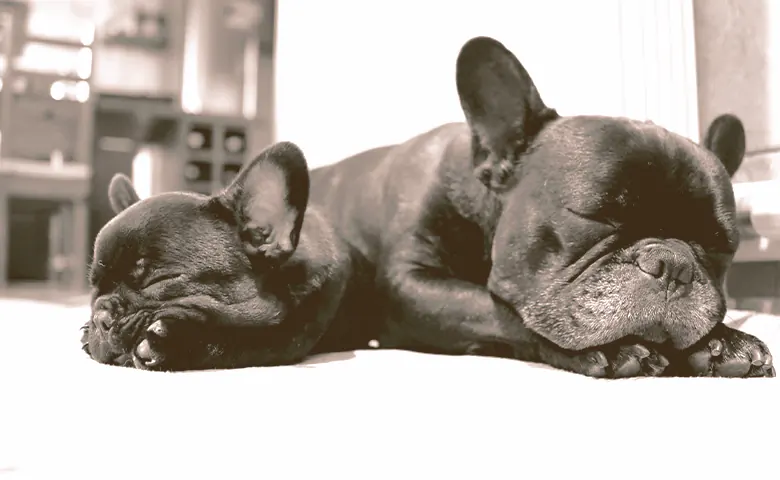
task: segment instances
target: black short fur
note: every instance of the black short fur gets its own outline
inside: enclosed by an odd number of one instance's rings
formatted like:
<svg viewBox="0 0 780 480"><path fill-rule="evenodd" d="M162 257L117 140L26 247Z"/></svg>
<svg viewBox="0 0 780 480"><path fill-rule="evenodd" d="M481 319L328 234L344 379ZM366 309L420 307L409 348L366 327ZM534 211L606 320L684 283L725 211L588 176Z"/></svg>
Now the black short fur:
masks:
<svg viewBox="0 0 780 480"><path fill-rule="evenodd" d="M380 346L449 354L489 354L540 362L587 375L614 377L662 374L762 376L775 374L767 348L758 339L722 326L726 308L722 287L724 276L739 243L731 178L744 154L744 128L735 116L716 118L702 146L650 123L602 116L562 117L545 105L528 72L500 42L480 36L464 44L456 64L456 84L467 122L441 126L401 144L374 149L312 172L312 202L323 207L339 233L374 263L386 312ZM714 345L741 345L727 358ZM707 364L692 359L703 351L710 354Z"/></svg>
<svg viewBox="0 0 780 480"><path fill-rule="evenodd" d="M117 216L105 226L97 237L90 277L92 288L92 316L84 327L83 343L85 351L99 362L160 370L228 368L290 364L316 353L366 348L378 333L372 323L374 269L358 251L341 240L316 208L308 208L309 182L307 166L302 152L294 144L283 142L268 148L246 167L225 191L212 197L189 193L165 193L140 201L128 178L117 174L111 183L108 194Z"/></svg>

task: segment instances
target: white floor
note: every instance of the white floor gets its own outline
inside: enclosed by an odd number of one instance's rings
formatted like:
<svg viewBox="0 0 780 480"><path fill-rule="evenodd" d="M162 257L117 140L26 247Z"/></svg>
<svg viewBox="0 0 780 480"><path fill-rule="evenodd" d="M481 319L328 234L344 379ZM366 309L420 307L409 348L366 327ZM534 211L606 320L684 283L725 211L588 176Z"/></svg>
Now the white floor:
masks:
<svg viewBox="0 0 780 480"><path fill-rule="evenodd" d="M314 478L507 478L558 478L592 474L600 478L726 478L760 473L767 478L780 478L780 462L776 461L780 436L780 381L776 379L727 380L687 379L594 380L531 364L490 358L433 356L396 351L367 351L314 359L303 366L176 374L147 372L97 365L79 349L79 328L89 312L85 306L70 307L26 300L0 300L0 479L60 479L72 475L79 479L166 478L257 479ZM742 327L759 335L780 353L780 318L763 316L750 319Z"/></svg>

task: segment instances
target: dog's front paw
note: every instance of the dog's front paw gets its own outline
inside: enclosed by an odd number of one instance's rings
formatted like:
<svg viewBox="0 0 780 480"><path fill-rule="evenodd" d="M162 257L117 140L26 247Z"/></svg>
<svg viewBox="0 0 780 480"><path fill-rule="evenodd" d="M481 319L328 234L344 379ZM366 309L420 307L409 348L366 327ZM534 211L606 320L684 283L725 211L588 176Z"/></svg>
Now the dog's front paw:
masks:
<svg viewBox="0 0 780 480"><path fill-rule="evenodd" d="M595 349L582 354L576 355L573 359L572 371L588 376L600 378L617 378L640 377L660 376L670 363L665 356L649 347L636 343L626 343L624 344L613 344Z"/></svg>
<svg viewBox="0 0 780 480"><path fill-rule="evenodd" d="M768 348L761 340L747 333L720 324L708 335L694 347L687 357L687 365L691 370L691 374L695 376L724 377L776 377L771 354Z"/></svg>
<svg viewBox="0 0 780 480"><path fill-rule="evenodd" d="M147 370L170 370L181 369L185 360L181 354L180 350L184 349L186 340L180 331L180 322L170 319L158 319L147 328L141 340L135 348L133 354L133 363L136 368Z"/></svg>
<svg viewBox="0 0 780 480"><path fill-rule="evenodd" d="M136 368L143 369L159 369L165 362L167 355L164 346L169 340L169 335L170 331L166 321L163 319L157 320L148 327L140 343L136 346L133 356L133 361Z"/></svg>

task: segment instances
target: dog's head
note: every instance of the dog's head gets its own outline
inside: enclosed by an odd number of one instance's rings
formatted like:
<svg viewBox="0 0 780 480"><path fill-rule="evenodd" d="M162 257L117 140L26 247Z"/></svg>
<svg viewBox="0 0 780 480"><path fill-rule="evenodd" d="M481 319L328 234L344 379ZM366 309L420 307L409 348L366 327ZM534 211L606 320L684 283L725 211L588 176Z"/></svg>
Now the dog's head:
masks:
<svg viewBox="0 0 780 480"><path fill-rule="evenodd" d="M479 37L464 44L457 61L457 88L471 132L475 175L501 198L502 210L492 244L492 267L488 284L490 291L515 309L528 327L564 348L579 349L607 343L630 334L683 349L693 344L724 318L726 307L722 288L725 273L738 245L735 202L729 176L738 169L745 151L745 132L739 119L726 114L713 122L701 146L653 124L621 118L590 116L562 117L545 105L528 73L512 53L494 39Z"/></svg>
<svg viewBox="0 0 780 480"><path fill-rule="evenodd" d="M229 187L215 196L181 192L163 193L140 201L128 177L117 174L110 183L109 198L116 215L97 235L89 280L92 288L92 315L84 329L83 347L96 361L113 364L133 364L132 357L147 328L157 319L185 320L198 323L226 322L232 325L276 325L285 315L288 281L279 281L279 271L297 250L309 193L309 181L307 163L301 151L292 143L282 142L268 148L242 170ZM189 355L205 355L209 352L183 352Z"/></svg>

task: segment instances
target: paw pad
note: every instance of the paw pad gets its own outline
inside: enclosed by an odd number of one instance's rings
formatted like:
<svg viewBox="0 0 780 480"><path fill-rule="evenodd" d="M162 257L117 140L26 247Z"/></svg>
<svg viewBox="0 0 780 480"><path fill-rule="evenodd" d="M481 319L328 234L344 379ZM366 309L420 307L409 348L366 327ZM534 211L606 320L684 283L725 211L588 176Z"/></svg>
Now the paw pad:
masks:
<svg viewBox="0 0 780 480"><path fill-rule="evenodd" d="M594 377L621 378L645 376L659 376L670 363L664 356L640 344L627 344L629 345L611 346L599 351L589 352L585 357L585 368L581 373Z"/></svg>
<svg viewBox="0 0 780 480"><path fill-rule="evenodd" d="M775 377L775 372L772 356L765 345L758 339L744 332L731 329L726 329L719 332L718 337L710 339L707 344L689 355L688 362L695 376L704 376L738 378L751 377Z"/></svg>
<svg viewBox="0 0 780 480"><path fill-rule="evenodd" d="M159 351L160 341L168 336L168 328L162 320L158 320L146 329L146 337L139 343L135 349L133 357L133 361L136 367L140 369L147 369L159 366L166 357Z"/></svg>

